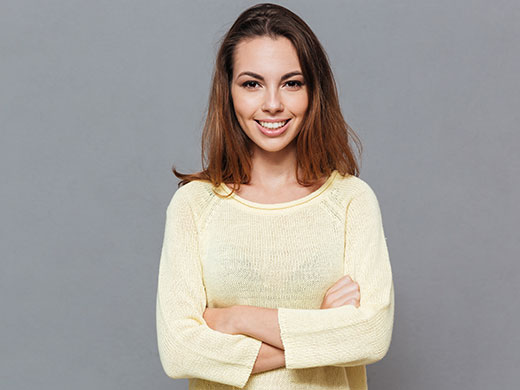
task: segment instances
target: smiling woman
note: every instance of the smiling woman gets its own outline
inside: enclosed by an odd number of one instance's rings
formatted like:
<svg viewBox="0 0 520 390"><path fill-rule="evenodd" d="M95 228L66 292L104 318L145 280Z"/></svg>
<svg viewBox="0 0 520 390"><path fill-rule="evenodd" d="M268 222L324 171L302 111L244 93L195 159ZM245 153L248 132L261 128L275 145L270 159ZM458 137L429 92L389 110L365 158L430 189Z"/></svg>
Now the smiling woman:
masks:
<svg viewBox="0 0 520 390"><path fill-rule="evenodd" d="M378 200L371 187L359 177L358 165L350 143L351 139L361 148L359 141L342 116L334 78L324 50L313 32L301 18L282 6L266 3L250 7L240 15L222 40L216 59L207 116L202 136L202 161L208 164L200 172L189 174L174 173L181 181L166 210L166 222L160 262L156 305L158 348L163 369L170 378L190 378L189 389L367 389L365 366L383 359L389 349L393 327L394 303L393 279Z"/></svg>
<svg viewBox="0 0 520 390"><path fill-rule="evenodd" d="M242 129L253 143L251 144L253 156L262 150L270 152L288 151L289 148L295 150L294 144L308 106L308 94L299 63L297 52L290 40L284 37L273 38L264 36L240 41L235 48L234 61L234 76L232 82L231 90L234 112ZM269 61L264 60L269 57Z"/></svg>

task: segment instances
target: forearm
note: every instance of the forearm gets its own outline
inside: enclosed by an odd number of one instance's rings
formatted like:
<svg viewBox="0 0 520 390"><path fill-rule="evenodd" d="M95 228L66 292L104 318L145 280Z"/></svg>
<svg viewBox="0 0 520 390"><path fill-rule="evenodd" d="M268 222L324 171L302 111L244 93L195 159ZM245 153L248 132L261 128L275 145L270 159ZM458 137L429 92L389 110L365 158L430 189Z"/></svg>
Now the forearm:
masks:
<svg viewBox="0 0 520 390"><path fill-rule="evenodd" d="M269 344L262 342L260 350L252 371L252 374L254 374L279 368L281 367L285 367L285 355L284 350L279 349Z"/></svg>
<svg viewBox="0 0 520 390"><path fill-rule="evenodd" d="M240 305L235 307L237 316L236 321L236 330L237 332L257 339L269 344L277 349L284 350L280 334L280 329L278 321L278 309L269 308L246 305Z"/></svg>

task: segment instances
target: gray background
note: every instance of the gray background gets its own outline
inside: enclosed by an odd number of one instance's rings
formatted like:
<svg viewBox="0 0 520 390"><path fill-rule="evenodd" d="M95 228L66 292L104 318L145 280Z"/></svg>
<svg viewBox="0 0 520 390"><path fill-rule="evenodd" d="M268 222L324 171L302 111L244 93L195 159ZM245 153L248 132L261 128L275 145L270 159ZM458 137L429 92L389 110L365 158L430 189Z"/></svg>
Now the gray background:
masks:
<svg viewBox="0 0 520 390"><path fill-rule="evenodd" d="M170 170L172 163L185 172L200 169L200 135L217 41L241 12L255 1L23 1L0 1L0 84L1 251L0 388L5 389L185 389L188 380L171 380L163 373L157 353L155 325L155 293L166 206L178 184ZM520 4L514 1L452 1L421 2L410 1L281 1L311 26L327 50L337 79L345 119L360 136L365 147L361 176L373 187L380 201L396 287L396 317L391 349L383 360L368 367L369 389L516 389L519 363L518 302L518 229L519 115Z"/></svg>

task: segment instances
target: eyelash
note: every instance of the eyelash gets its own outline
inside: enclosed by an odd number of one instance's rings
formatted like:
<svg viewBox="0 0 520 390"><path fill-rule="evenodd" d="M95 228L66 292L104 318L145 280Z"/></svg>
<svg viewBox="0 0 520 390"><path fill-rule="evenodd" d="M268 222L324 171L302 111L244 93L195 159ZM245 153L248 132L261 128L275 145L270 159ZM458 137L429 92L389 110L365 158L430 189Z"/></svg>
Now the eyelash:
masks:
<svg viewBox="0 0 520 390"><path fill-rule="evenodd" d="M249 80L243 83L242 82L242 87L244 87L246 89L255 89L253 88L249 88L248 85L252 83L254 83L258 84L258 82L253 80ZM294 87L302 87L304 83L300 81L296 80L290 80L285 83L294 83L298 84Z"/></svg>

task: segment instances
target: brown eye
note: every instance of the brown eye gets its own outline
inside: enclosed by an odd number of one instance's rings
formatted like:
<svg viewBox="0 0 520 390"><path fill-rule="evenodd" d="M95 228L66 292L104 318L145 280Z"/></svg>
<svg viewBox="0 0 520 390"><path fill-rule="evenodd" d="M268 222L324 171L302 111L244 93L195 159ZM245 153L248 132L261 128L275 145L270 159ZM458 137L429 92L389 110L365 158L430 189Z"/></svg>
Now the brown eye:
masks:
<svg viewBox="0 0 520 390"><path fill-rule="evenodd" d="M251 81L247 81L242 84L242 86L246 88L247 89L254 89L254 85L259 83L256 82L256 81L249 80Z"/></svg>
<svg viewBox="0 0 520 390"><path fill-rule="evenodd" d="M286 83L286 85L287 83L291 89L292 88L300 88L303 84L303 83L297 80L291 80ZM290 83L293 83L293 85L289 85Z"/></svg>

